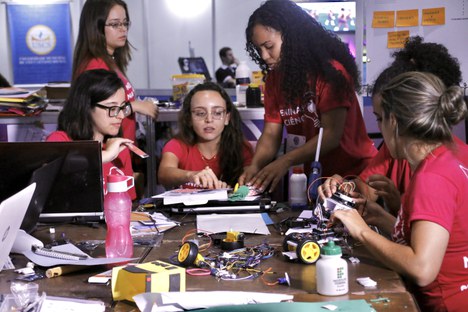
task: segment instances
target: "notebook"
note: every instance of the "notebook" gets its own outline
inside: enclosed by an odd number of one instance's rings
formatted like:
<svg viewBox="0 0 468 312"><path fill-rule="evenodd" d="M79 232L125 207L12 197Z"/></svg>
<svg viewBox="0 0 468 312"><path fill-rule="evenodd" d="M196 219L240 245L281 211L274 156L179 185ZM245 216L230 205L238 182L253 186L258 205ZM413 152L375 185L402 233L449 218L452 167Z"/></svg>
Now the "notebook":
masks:
<svg viewBox="0 0 468 312"><path fill-rule="evenodd" d="M0 143L0 201L6 198L33 182L41 186L34 194L23 224L25 230L31 231L38 221L45 222L85 222L103 220L103 187L101 149L100 143L96 141L75 141L71 142L4 142Z"/></svg>
<svg viewBox="0 0 468 312"><path fill-rule="evenodd" d="M5 263L10 252L23 219L24 218L36 186L35 182L24 189L1 202L0 207L0 271L2 270Z"/></svg>

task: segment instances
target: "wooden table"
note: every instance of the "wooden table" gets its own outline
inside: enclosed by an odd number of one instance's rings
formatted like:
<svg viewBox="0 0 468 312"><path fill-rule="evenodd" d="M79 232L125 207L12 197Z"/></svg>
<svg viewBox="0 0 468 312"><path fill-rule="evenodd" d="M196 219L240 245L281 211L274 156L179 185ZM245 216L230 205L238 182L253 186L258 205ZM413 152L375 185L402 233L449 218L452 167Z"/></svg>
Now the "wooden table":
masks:
<svg viewBox="0 0 468 312"><path fill-rule="evenodd" d="M274 256L263 261L259 266L263 271L270 267L277 274L268 274L264 279L273 282L287 272L291 280L291 286L280 285L272 286L267 286L261 278L241 281L218 281L212 276L203 276L199 277L187 275L186 291L212 290L268 292L273 293L281 293L294 295L295 301L326 301L360 299L366 299L378 311L419 311L411 294L407 292L401 279L396 273L382 266L367 255L363 246L353 249L353 255L360 259L360 263L354 264L348 262L349 272L349 291L347 295L333 297L321 296L316 293L315 274L315 265L308 265L296 262L290 262L281 255L283 237L270 225L271 236L257 235L246 235L245 246L252 246L261 243L265 240L277 250ZM40 292L45 291L48 295L70 297L96 299L102 300L110 310L121 311L127 311L138 310L134 304L130 302L113 303L110 286L87 283L88 277L106 270L106 266L99 266L53 278L34 281L39 285ZM156 248L146 247L134 247L134 257L141 257L146 255L142 262L158 260L169 262L168 258L177 252L183 235L194 228L194 222L188 222L165 233L161 246ZM105 240L105 224L94 227L79 225L54 225L57 239L63 235L74 243L89 240ZM10 282L18 275L12 271L0 271L0 293L5 294L10 293ZM356 277L370 277L378 283L377 287L373 289L366 289L356 282ZM45 243L50 242L49 226L41 226L33 234ZM17 267L22 267L28 261L23 256L17 255L13 258ZM103 244L89 254L94 257L105 256ZM285 218L281 216L272 216L274 220ZM212 251L218 251L218 247L212 247ZM183 221L195 219L190 216Z"/></svg>

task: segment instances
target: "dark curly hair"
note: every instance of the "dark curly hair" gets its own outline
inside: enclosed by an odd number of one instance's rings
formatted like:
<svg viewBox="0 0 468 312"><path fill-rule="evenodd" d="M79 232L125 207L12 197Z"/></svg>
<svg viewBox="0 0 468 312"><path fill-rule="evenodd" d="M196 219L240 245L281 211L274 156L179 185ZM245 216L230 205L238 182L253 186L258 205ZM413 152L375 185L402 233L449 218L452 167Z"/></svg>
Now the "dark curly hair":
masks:
<svg viewBox="0 0 468 312"><path fill-rule="evenodd" d="M423 42L423 38L419 36L409 37L405 44L404 48L393 53L394 60L389 67L382 71L373 84L372 91L372 96L381 93L383 88L395 77L403 73L412 71L425 72L431 73L441 79L447 87L459 85L462 80L460 65L457 59L450 55L446 47L441 44L429 42L427 43Z"/></svg>
<svg viewBox="0 0 468 312"><path fill-rule="evenodd" d="M293 2L288 0L268 0L263 4L250 16L246 30L246 49L253 61L259 65L264 74L268 74L268 66L262 58L252 40L254 26L261 25L272 28L281 33L283 43L281 49L280 62L277 67L280 72L285 73L282 77L282 91L286 99L290 104L311 89L315 92L315 84L309 87L308 80L316 81L317 76L321 76L325 81L331 85L333 91L343 96L355 90L359 92L361 84L358 70L354 58L350 53L347 45L340 40L336 34L327 30L305 11ZM331 60L335 60L342 64L353 80L354 85L350 85L342 74L332 66Z"/></svg>
<svg viewBox="0 0 468 312"><path fill-rule="evenodd" d="M427 72L432 73L442 80L447 87L460 84L462 80L460 65L458 59L450 55L447 48L441 44L429 42L425 43L422 37L418 36L414 36L409 38L405 44L404 48L392 54L396 62L412 63L414 66L414 71Z"/></svg>
<svg viewBox="0 0 468 312"><path fill-rule="evenodd" d="M230 120L228 125L226 125L221 135L218 155L220 162L220 168L222 173L221 180L232 186L236 184L240 175L243 173L244 161L243 151L245 147L252 148L244 136L241 127L241 117L236 107L234 106L230 97L222 87L215 83L211 82L205 82L194 87L185 98L183 104L182 108L179 114L179 131L175 137L191 147L197 143L197 135L193 129L192 123L191 104L192 98L197 92L204 91L214 91L219 93L226 103L226 112L230 114Z"/></svg>

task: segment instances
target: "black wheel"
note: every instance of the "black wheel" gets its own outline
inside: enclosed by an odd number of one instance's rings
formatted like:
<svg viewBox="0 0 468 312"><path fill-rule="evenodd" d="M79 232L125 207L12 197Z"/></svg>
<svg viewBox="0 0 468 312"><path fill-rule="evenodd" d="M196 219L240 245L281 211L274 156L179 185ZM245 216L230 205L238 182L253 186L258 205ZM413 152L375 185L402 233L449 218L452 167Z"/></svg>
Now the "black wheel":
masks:
<svg viewBox="0 0 468 312"><path fill-rule="evenodd" d="M294 251L294 247L288 244L288 241L292 241L297 242L297 240L295 238L294 234L289 234L284 238L283 243L283 251L287 251L286 252L290 251Z"/></svg>

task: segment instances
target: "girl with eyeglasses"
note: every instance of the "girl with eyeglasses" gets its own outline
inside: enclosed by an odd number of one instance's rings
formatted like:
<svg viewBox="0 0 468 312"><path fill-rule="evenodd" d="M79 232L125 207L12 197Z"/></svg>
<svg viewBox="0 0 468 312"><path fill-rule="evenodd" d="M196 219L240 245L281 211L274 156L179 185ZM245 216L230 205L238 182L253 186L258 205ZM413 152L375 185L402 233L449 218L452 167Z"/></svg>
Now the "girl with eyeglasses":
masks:
<svg viewBox="0 0 468 312"><path fill-rule="evenodd" d="M149 116L156 120L158 113L158 108L152 101L138 101L133 87L126 76L126 71L128 64L131 59L131 45L128 40L128 31L131 24L126 3L121 0L87 0L84 5L81 13L78 37L74 53L73 66L73 79L76 79L83 71L94 69L104 69L116 72L123 82L127 101L131 103L133 112L137 112ZM134 141L136 136L136 128L135 115L131 114L123 120L123 136Z"/></svg>
<svg viewBox="0 0 468 312"><path fill-rule="evenodd" d="M186 184L196 187L215 189L235 185L245 166L250 164L253 152L250 144L244 137L241 127L241 120L240 115L226 91L215 83L208 82L195 86L186 97L179 115L179 133L165 145L158 173L159 182L167 188L171 188Z"/></svg>
<svg viewBox="0 0 468 312"><path fill-rule="evenodd" d="M84 72L73 82L66 102L59 115L57 131L53 132L47 137L47 141L60 141L93 140L101 142L102 146L103 177L109 176L111 167L118 167L126 176L133 176L133 172L129 150L125 145L134 141L119 136L121 125L124 119L132 113L132 106L126 101L124 86L121 80L116 73L100 69ZM136 198L135 188L133 187L127 191L132 199Z"/></svg>

